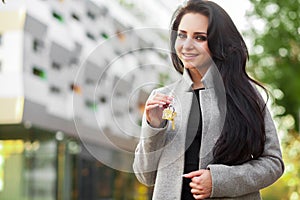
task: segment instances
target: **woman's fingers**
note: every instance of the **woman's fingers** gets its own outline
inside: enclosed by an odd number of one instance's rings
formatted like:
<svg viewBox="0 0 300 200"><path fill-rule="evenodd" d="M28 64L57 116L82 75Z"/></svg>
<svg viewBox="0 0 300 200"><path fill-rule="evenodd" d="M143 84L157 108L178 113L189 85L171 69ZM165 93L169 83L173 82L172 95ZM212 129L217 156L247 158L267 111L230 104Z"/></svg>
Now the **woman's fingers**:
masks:
<svg viewBox="0 0 300 200"><path fill-rule="evenodd" d="M197 199L204 199L210 197L210 192L206 191L204 188L200 189L197 189L193 188L192 190L191 188L191 193L192 193L194 198Z"/></svg>
<svg viewBox="0 0 300 200"><path fill-rule="evenodd" d="M189 184L191 188L199 190L203 190L203 187L200 185L193 182L189 182L191 183Z"/></svg>
<svg viewBox="0 0 300 200"><path fill-rule="evenodd" d="M154 108L159 107L159 104L154 104L150 105L147 105L145 108L146 111L150 110Z"/></svg>
<svg viewBox="0 0 300 200"><path fill-rule="evenodd" d="M157 93L152 98L148 99L145 106L146 116L147 122L154 127L159 127L164 120L162 118L162 113L165 108L171 103L171 101L173 98L166 95L165 94Z"/></svg>
<svg viewBox="0 0 300 200"><path fill-rule="evenodd" d="M171 101L170 102L174 99L172 98L174 97L170 96L164 94L158 93L152 97L154 98L152 99L159 99L167 101Z"/></svg>
<svg viewBox="0 0 300 200"><path fill-rule="evenodd" d="M198 195L194 194L193 197L198 200L200 200L205 199L209 197L209 195L201 194Z"/></svg>
<svg viewBox="0 0 300 200"><path fill-rule="evenodd" d="M212 191L212 182L210 170L204 170L203 169L195 171L182 175L186 178L191 178L191 182L189 184L191 188L191 193L192 193L194 198L197 199L204 199L210 196Z"/></svg>
<svg viewBox="0 0 300 200"><path fill-rule="evenodd" d="M203 174L204 170L196 170L198 171L193 171L189 173L183 175L183 177L188 178L192 178L196 176L199 176Z"/></svg>
<svg viewBox="0 0 300 200"><path fill-rule="evenodd" d="M153 98L148 100L146 103L145 109L148 110L150 110L157 107L163 108L162 107L166 108L171 102L173 98L173 97L168 96L163 94L157 93Z"/></svg>
<svg viewBox="0 0 300 200"><path fill-rule="evenodd" d="M156 94L152 99L153 101L157 101L164 102L167 104L170 104L173 99L172 97L162 94Z"/></svg>
<svg viewBox="0 0 300 200"><path fill-rule="evenodd" d="M166 102L158 100L149 100L146 105L147 108L147 106L158 105L156 106L163 105L161 106L168 104Z"/></svg>

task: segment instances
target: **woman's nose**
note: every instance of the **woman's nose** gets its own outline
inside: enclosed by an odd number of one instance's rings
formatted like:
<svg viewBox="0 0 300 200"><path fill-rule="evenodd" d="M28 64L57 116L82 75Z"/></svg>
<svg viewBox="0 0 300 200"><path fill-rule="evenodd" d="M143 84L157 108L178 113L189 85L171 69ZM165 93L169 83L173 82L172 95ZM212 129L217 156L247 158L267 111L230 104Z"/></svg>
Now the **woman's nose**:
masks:
<svg viewBox="0 0 300 200"><path fill-rule="evenodd" d="M183 44L183 49L193 49L194 47L194 43L192 39L190 38L186 38L186 39Z"/></svg>

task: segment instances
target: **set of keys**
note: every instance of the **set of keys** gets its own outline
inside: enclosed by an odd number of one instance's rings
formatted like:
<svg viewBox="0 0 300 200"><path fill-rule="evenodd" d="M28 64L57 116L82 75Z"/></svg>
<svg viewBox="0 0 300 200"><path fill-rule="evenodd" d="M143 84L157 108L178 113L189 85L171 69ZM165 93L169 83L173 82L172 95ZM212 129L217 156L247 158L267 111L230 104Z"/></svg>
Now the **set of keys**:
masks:
<svg viewBox="0 0 300 200"><path fill-rule="evenodd" d="M169 103L168 107L163 110L162 120L163 119L165 119L171 121L172 125L172 130L175 130L175 122L174 118L176 117L177 113L175 112L175 108L170 104Z"/></svg>

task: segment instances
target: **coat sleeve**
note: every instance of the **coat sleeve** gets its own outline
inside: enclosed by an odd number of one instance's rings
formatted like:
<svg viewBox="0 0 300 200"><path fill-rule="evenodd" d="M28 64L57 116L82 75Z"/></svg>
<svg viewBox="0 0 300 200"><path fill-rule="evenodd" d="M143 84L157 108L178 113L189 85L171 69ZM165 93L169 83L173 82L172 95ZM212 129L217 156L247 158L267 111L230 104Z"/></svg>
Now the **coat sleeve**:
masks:
<svg viewBox="0 0 300 200"><path fill-rule="evenodd" d="M262 155L258 159L249 161L243 164L235 166L230 166L219 164L213 164L208 166L211 172L212 178L212 192L211 197L236 197L244 195L250 193L259 191L259 190L268 186L275 182L283 174L284 168L284 164L282 160L282 156L278 137L276 129L270 113L266 107L265 120L266 138L264 151Z"/></svg>
<svg viewBox="0 0 300 200"><path fill-rule="evenodd" d="M167 124L162 128L154 128L150 126L146 120L145 112L144 112L142 123L142 127L140 139L135 151L135 156L133 164L133 169L136 176L139 181L144 184L148 186L154 185L156 177L156 174L160 157L166 140L166 136L165 132L169 124ZM155 91L150 94L150 99L155 93Z"/></svg>

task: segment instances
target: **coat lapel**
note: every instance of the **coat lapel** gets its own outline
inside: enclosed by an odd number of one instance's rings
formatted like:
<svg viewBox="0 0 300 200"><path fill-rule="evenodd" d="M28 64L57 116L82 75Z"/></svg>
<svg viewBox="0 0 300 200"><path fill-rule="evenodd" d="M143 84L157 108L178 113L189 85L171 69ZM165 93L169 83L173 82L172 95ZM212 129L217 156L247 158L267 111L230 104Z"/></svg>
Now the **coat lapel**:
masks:
<svg viewBox="0 0 300 200"><path fill-rule="evenodd" d="M185 148L185 144L184 142L186 138L186 132L188 124L189 116L191 110L193 94L191 87L193 82L190 79L188 74L184 73L182 78L174 85L169 86L164 93L175 96L172 105L173 105L177 114L174 120L175 124L175 130L172 129L171 121L168 125L168 133L166 141L166 146L164 150L164 155L161 159L166 163L171 163L179 158L184 156ZM183 165L177 167L182 167L182 171L179 173L182 173L183 169ZM176 154L173 153L176 152Z"/></svg>
<svg viewBox="0 0 300 200"><path fill-rule="evenodd" d="M186 132L188 128L190 112L191 112L193 96L192 87L192 82L187 71L185 71L183 75L183 77L175 90L175 104L176 108L177 116L175 120L175 124L177 122L178 126L176 127L177 131L178 141L180 142L180 146L178 146L182 155L185 151L185 144L186 143L182 142L186 140Z"/></svg>
<svg viewBox="0 0 300 200"><path fill-rule="evenodd" d="M203 78L203 83L205 86L205 90L200 91L200 104L202 111L202 122L203 120L202 129L202 137L200 153L200 168L206 168L208 164L210 164L213 160L213 149L220 135L224 125L226 114L226 95L222 78L217 68L213 64L207 72Z"/></svg>

